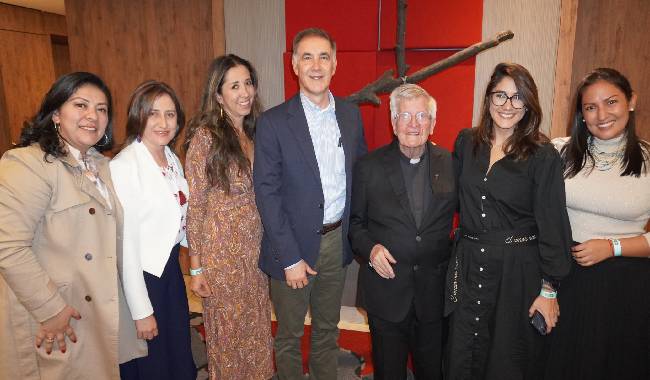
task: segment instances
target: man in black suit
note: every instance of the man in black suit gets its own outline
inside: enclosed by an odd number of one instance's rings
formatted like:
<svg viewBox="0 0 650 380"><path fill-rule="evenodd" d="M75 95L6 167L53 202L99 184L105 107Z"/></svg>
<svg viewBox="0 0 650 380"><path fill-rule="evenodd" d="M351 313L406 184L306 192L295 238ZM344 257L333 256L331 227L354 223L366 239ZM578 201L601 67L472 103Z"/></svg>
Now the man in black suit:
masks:
<svg viewBox="0 0 650 380"><path fill-rule="evenodd" d="M264 229L259 264L260 268L271 277L271 296L278 322L278 328L274 344L278 377L283 380L303 379L300 340L303 334L305 314L310 306L312 321L311 348L309 363L310 377L320 380L336 380L338 353L337 339L341 300L347 264L352 261L352 253L347 236L351 195L352 171L357 158L366 153L361 116L357 106L332 95L328 87L336 69L336 45L330 35L322 29L310 28L298 33L293 42L292 66L300 84L300 92L282 104L263 113L257 122L253 178L257 204Z"/></svg>
<svg viewBox="0 0 650 380"><path fill-rule="evenodd" d="M423 88L413 84L405 84L394 90L390 97L391 119L396 140L368 154L357 162L353 177L350 228L349 236L354 251L368 263L360 268L361 301L367 312L372 340L374 379L405 379L408 353L413 355L414 372L417 379L441 379L442 328L444 281L450 250L449 236L457 200L456 189L450 153L428 141L436 121L436 102Z"/></svg>

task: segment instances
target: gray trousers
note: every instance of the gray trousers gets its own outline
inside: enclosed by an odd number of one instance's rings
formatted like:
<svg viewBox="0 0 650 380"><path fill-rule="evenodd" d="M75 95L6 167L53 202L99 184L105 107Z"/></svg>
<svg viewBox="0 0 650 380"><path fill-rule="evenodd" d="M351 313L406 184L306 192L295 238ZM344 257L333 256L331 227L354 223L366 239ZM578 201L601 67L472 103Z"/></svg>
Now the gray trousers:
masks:
<svg viewBox="0 0 650 380"><path fill-rule="evenodd" d="M321 380L336 380L338 361L338 324L340 317L341 298L345 279L346 268L342 267L342 228L340 227L322 237L318 260L313 268L318 274L309 277L309 284L301 289L292 289L283 281L271 279L271 297L278 322L278 328L274 343L278 376L280 380L292 380L303 379L300 342L304 329L304 319L309 306L311 310L311 321L312 325L309 367L310 379Z"/></svg>

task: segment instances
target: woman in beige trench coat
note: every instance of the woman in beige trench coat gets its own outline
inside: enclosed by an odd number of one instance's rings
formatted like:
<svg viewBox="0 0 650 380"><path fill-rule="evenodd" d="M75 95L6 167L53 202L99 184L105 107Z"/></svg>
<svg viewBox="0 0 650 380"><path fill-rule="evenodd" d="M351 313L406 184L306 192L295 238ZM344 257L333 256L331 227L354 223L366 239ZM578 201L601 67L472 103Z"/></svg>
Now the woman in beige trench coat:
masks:
<svg viewBox="0 0 650 380"><path fill-rule="evenodd" d="M122 209L114 194L107 158L96 150L109 147L111 136L111 97L108 89L101 79L91 73L71 73L58 79L45 97L38 113L23 129L18 147L7 151L0 161L0 342L0 379L66 379L119 379L119 363L146 355L146 343L138 339L125 301L119 276L121 263Z"/></svg>

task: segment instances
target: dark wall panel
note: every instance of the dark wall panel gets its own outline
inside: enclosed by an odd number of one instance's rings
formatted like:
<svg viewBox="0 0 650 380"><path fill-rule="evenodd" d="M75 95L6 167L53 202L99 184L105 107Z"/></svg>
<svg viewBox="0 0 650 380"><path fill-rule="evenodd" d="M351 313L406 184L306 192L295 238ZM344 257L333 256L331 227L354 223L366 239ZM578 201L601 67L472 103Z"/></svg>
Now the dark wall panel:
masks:
<svg viewBox="0 0 650 380"><path fill-rule="evenodd" d="M61 36L65 35L65 18L62 16L11 5L0 3L0 115L0 154L9 148L12 142L17 142L24 121L32 116L36 112L45 93L51 85L55 78L55 74L51 38L54 34Z"/></svg>
<svg viewBox="0 0 650 380"><path fill-rule="evenodd" d="M107 82L113 92L115 112L115 137L118 144L123 142L125 135L126 112L131 93L140 82L149 79L162 80L173 87L181 99L188 118L197 111L202 87L209 63L217 55L223 53L223 34L215 34L214 30L223 31L223 20L213 16L213 7L223 8L222 0L146 0L142 1L118 0L103 2L90 2L83 0L66 0L66 6L71 65L73 70L84 70L97 73ZM214 43L213 38L222 39Z"/></svg>
<svg viewBox="0 0 650 380"><path fill-rule="evenodd" d="M2 59L0 63L0 71L2 71L2 84L8 116L9 135L12 142L17 142L24 121L32 116L40 105L42 98L51 85L55 78L50 39L47 35L0 30L0 55ZM8 146L0 147L4 151Z"/></svg>
<svg viewBox="0 0 650 380"><path fill-rule="evenodd" d="M650 54L650 38L648 38L648 21L650 17L650 1L644 0L629 0L625 1L611 0L601 0L597 1L580 1L578 7L578 14L576 26L575 47L573 59L572 85L570 90L575 91L577 84L586 73L597 67L611 67L620 71L628 77L634 90L638 93L638 100L636 110L636 121L639 132L645 140L650 141L650 72L649 68Z"/></svg>

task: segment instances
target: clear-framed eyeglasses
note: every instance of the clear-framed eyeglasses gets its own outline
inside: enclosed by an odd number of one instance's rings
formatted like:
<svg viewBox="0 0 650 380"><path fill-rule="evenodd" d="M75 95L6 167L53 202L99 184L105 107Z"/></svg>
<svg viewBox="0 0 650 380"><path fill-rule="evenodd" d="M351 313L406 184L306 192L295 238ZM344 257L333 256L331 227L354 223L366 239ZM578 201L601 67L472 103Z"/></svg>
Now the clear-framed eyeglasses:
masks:
<svg viewBox="0 0 650 380"><path fill-rule="evenodd" d="M516 93L509 97L505 92L501 91L495 91L490 93L490 101L496 106L503 106L509 100L510 100L512 107L516 109L520 109L525 107L524 101L520 94Z"/></svg>
<svg viewBox="0 0 650 380"><path fill-rule="evenodd" d="M410 123L414 116L417 124L423 125L427 123L432 119L429 113L424 111L420 111L414 115L408 112L403 112L396 115L395 118L398 122L406 124Z"/></svg>

